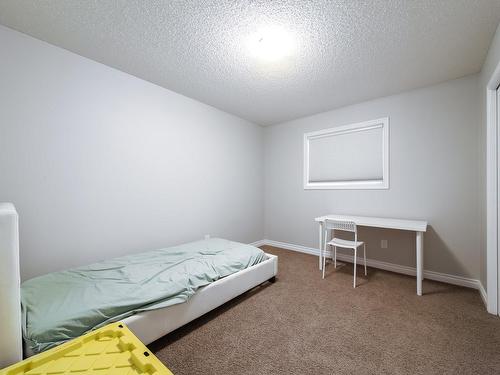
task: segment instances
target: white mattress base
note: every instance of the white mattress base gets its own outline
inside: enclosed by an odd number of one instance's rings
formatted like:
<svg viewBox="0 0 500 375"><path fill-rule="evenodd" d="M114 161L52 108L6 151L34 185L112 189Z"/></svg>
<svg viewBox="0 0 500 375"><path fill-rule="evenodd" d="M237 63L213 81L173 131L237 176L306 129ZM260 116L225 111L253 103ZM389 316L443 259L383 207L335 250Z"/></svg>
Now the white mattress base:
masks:
<svg viewBox="0 0 500 375"><path fill-rule="evenodd" d="M184 325L249 290L276 276L278 268L278 257L270 254L266 254L267 259L260 263L216 281L198 290L187 302L160 309L142 312L126 318L122 320L144 344L148 344Z"/></svg>

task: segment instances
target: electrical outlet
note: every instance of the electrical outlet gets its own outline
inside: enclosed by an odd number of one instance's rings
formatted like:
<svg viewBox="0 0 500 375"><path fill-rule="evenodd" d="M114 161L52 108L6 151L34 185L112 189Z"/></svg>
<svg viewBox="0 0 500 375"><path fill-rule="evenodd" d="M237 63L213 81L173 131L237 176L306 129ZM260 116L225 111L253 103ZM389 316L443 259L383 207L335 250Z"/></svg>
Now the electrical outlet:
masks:
<svg viewBox="0 0 500 375"><path fill-rule="evenodd" d="M387 249L388 247L388 240L381 240L381 245L380 245L382 249Z"/></svg>
<svg viewBox="0 0 500 375"><path fill-rule="evenodd" d="M205 234L204 237L205 241L206 240L210 239L210 234Z"/></svg>

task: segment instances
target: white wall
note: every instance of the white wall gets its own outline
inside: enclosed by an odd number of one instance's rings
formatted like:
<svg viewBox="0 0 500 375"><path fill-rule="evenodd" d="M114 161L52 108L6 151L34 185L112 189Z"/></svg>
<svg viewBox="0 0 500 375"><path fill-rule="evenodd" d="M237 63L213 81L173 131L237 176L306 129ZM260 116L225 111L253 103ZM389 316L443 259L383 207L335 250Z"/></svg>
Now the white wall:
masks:
<svg viewBox="0 0 500 375"><path fill-rule="evenodd" d="M21 273L23 279L51 271L128 253L163 247L201 238L206 233L244 242L256 241L263 237L263 129L258 126L134 77L0 26L0 201L12 201L20 214Z"/></svg>
<svg viewBox="0 0 500 375"><path fill-rule="evenodd" d="M481 260L480 281L487 290L487 277L486 238L486 187L486 141L487 115L486 92L488 83L492 76L494 71L500 62L500 24L491 44L485 61L479 77L480 118L481 119L480 148L479 147L481 160L480 167L481 176L480 181L482 181L481 192L481 208L482 212L481 219Z"/></svg>
<svg viewBox="0 0 500 375"><path fill-rule="evenodd" d="M480 274L480 194L479 167L480 163L478 77L474 75L438 85L354 105L266 128L266 184L265 195L266 239L313 247L318 247L317 228L312 218L327 213L351 214L428 219L430 226L425 238L425 269L454 275L478 278ZM390 116L390 190L304 190L302 183L303 133L377 118ZM359 236L367 240L369 258L405 265L415 266L414 235L405 232L363 229ZM389 239L389 249L380 249L380 239Z"/></svg>

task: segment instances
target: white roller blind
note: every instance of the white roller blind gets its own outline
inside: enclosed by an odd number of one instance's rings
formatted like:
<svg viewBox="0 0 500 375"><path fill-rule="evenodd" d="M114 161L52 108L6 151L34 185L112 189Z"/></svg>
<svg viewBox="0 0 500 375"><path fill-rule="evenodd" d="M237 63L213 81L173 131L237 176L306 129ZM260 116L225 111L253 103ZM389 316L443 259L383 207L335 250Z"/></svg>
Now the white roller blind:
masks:
<svg viewBox="0 0 500 375"><path fill-rule="evenodd" d="M309 182L348 181L377 180L383 180L383 130L380 125L379 127L366 130L358 130L311 139L309 145L309 165L310 171L309 178Z"/></svg>
<svg viewBox="0 0 500 375"><path fill-rule="evenodd" d="M304 134L304 189L387 189L389 185L389 118L383 118L374 120L327 129Z"/></svg>

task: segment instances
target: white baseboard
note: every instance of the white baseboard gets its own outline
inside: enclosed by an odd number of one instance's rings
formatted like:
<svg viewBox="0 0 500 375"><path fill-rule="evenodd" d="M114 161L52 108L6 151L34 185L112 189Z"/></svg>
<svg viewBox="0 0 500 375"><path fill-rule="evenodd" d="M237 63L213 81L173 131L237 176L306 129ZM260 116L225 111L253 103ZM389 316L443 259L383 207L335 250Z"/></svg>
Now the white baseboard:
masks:
<svg viewBox="0 0 500 375"><path fill-rule="evenodd" d="M478 289L479 291L484 304L487 308L488 305L487 300L487 293L482 283L478 280Z"/></svg>
<svg viewBox="0 0 500 375"><path fill-rule="evenodd" d="M486 293L482 285L479 280L432 271L424 270L424 278L450 284L467 287L479 290L484 303L486 304ZM405 266L371 259L367 259L367 265L371 267L385 270L393 272L412 276L416 276L416 268ZM319 256L319 249L264 239L256 242L254 246L260 246L267 245L285 249L309 254ZM347 262L353 262L353 256L337 253L337 259ZM362 263L362 258L358 257L358 263ZM327 251L327 254L331 256L331 252Z"/></svg>

